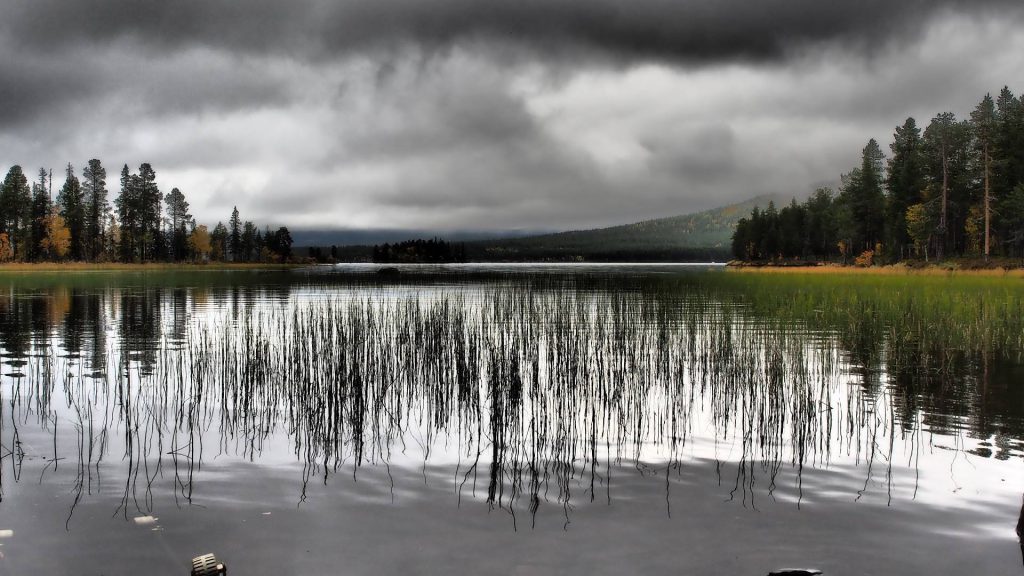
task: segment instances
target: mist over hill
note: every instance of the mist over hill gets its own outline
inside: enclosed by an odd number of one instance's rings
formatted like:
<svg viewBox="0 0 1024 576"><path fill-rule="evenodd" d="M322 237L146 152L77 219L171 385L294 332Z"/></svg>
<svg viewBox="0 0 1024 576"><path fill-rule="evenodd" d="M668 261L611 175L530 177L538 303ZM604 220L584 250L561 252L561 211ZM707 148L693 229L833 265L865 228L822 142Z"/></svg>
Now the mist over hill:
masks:
<svg viewBox="0 0 1024 576"><path fill-rule="evenodd" d="M370 261L373 244L395 243L416 238L440 238L451 243L464 243L467 260L474 261L719 261L729 258L731 237L738 221L749 214L755 206L766 207L770 201L782 206L792 198L781 195L761 195L745 201L699 212L603 228L549 233L509 232L482 232L466 231L441 233L423 230L298 230L292 233L298 246L337 246L337 259L345 261Z"/></svg>
<svg viewBox="0 0 1024 576"><path fill-rule="evenodd" d="M325 247L334 246L340 247L371 246L375 244L394 243L417 238L442 238L450 242L467 242L505 238L515 238L549 233L549 230L511 230L485 231L465 230L440 232L436 230L402 229L385 229L344 229L340 230L320 229L299 229L290 231L295 244L302 247L315 246Z"/></svg>
<svg viewBox="0 0 1024 576"><path fill-rule="evenodd" d="M749 214L755 206L765 207L772 201L779 205L791 199L781 195L762 195L739 203L699 212L598 229L571 231L516 238L493 239L467 243L467 255L470 260L480 261L525 260L604 261L628 260L635 261L693 261L724 260L729 258L731 237L738 221Z"/></svg>

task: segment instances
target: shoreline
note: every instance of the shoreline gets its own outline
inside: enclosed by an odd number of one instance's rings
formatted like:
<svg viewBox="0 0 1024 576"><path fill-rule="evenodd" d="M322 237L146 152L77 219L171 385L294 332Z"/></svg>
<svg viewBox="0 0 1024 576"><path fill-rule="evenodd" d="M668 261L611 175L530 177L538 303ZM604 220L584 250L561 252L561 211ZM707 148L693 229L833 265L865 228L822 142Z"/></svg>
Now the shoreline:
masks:
<svg viewBox="0 0 1024 576"><path fill-rule="evenodd" d="M908 266L904 263L865 267L835 263L756 263L736 261L715 264L730 272L752 274L786 274L821 275L840 274L844 275L927 276L1024 277L1024 266L1018 265L1010 266L1004 262L983 264L977 261L948 261ZM7 274L113 272L185 272L280 271L316 267L313 263L234 263L228 262L206 263L127 263L107 262L103 263L69 262L65 263L49 262L29 263L0 263L0 276ZM708 263L660 262L655 263L645 262L641 264L684 265L712 265ZM513 265L527 266L553 264L550 262L517 262ZM476 262L467 264L483 264L508 265L514 263ZM611 264L607 263L580 262L575 264ZM389 266L378 262L377 266Z"/></svg>

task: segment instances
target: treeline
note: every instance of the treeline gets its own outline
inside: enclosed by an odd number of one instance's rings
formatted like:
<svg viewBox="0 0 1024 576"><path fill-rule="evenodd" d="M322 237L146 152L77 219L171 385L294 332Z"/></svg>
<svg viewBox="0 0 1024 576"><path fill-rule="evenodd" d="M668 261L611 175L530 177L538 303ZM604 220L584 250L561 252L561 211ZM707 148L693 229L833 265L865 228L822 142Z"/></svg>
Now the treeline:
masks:
<svg viewBox="0 0 1024 576"><path fill-rule="evenodd" d="M748 261L793 258L830 260L855 258L862 263L911 258L940 258L952 256L1024 256L1024 99L1004 87L997 98L986 95L967 119L959 120L950 111L936 115L922 132L912 117L896 129L887 160L874 138L863 148L860 166L842 176L838 194L827 188L818 189L809 200L778 209L771 203L764 211L756 207L749 218L740 219L731 243L734 257Z"/></svg>
<svg viewBox="0 0 1024 576"><path fill-rule="evenodd" d="M137 173L131 173L125 164L120 175L120 191L111 203L108 199L106 171L99 160L92 159L84 169L80 180L71 164L66 167L64 180L54 200L52 171L40 169L36 180L30 184L21 167L16 165L10 168L0 188L0 261L160 262L206 261L263 262L287 261L291 256L292 239L286 227L261 230L250 221L242 222L236 207L226 226L219 221L211 232L206 225L198 224L189 212L189 204L178 187L163 195L156 184L156 175L150 164L142 163Z"/></svg>
<svg viewBox="0 0 1024 576"><path fill-rule="evenodd" d="M466 262L465 246L461 244L455 245L439 239L432 239L428 240L416 239L393 244L374 245L372 251L372 260L376 263L453 263Z"/></svg>
<svg viewBox="0 0 1024 576"><path fill-rule="evenodd" d="M488 262L598 262L606 263L627 262L706 262L719 261L729 258L728 248L708 247L666 247L659 245L653 245L646 247L633 244L622 247L610 244L602 248L596 246L583 250L579 250L562 246L552 246L521 244L512 239L505 244L497 241L473 242L467 244L467 256L471 261Z"/></svg>

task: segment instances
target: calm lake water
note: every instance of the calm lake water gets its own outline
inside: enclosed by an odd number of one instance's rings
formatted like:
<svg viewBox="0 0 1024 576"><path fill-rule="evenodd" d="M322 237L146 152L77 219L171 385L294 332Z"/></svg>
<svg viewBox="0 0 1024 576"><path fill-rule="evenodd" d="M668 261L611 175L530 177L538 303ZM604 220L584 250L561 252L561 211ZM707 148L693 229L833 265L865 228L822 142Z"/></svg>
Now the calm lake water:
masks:
<svg viewBox="0 0 1024 576"><path fill-rule="evenodd" d="M187 574L191 557L213 551L236 574L494 573L499 574L762 574L786 566L820 568L827 574L1021 574L1023 550L1015 534L1024 488L1024 280L990 278L751 275L709 266L404 266L396 273L380 274L376 265L279 272L33 274L0 277L0 574Z"/></svg>

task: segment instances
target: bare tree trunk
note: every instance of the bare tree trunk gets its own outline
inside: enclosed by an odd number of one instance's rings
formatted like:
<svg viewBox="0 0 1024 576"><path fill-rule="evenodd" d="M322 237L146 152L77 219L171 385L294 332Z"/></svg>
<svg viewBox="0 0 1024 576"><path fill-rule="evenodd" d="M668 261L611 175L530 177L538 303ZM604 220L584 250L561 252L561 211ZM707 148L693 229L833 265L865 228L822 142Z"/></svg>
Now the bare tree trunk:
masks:
<svg viewBox="0 0 1024 576"><path fill-rule="evenodd" d="M943 142L942 151L942 166L943 172L942 197L940 223L940 228L942 235L940 245L940 254L944 253L944 251L947 235L946 231L947 223L947 207L948 185L948 157L946 151L946 146Z"/></svg>
<svg viewBox="0 0 1024 576"><path fill-rule="evenodd" d="M984 255L987 262L990 252L990 161L988 149L988 143L986 142L984 148L984 161L985 165L984 182L984 205L985 227Z"/></svg>

